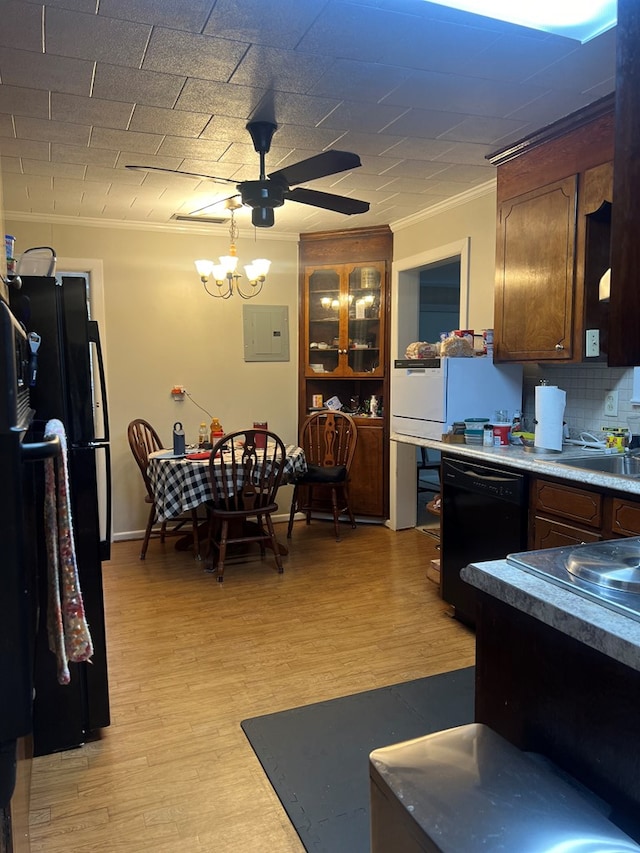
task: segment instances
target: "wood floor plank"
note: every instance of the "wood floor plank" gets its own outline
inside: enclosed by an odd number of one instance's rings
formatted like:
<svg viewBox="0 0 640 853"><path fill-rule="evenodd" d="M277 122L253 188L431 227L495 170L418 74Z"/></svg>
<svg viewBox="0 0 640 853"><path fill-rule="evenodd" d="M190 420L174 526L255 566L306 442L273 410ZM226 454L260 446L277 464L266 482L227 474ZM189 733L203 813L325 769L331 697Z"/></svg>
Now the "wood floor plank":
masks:
<svg viewBox="0 0 640 853"><path fill-rule="evenodd" d="M171 539L163 546L153 539L144 562L138 560L139 542L114 543L112 560L104 566L112 725L97 739L79 749L33 760L31 819L32 853L265 853L302 853L302 846L241 729L244 719L474 664L474 633L450 618L426 572L428 562L438 556L436 540L415 530L394 532L380 526L345 527L341 543L334 542L331 525L315 521L295 525L283 576L278 574L268 551L263 562L257 549L249 561L228 564L222 585L188 552L175 552ZM285 525L277 525L277 534L284 540Z"/></svg>

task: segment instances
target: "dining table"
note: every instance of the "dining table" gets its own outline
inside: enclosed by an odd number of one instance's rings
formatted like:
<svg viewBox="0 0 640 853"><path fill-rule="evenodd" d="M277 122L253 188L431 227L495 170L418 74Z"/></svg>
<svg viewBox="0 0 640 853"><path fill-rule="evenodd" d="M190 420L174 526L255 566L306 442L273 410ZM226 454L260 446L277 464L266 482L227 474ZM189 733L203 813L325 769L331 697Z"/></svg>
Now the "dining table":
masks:
<svg viewBox="0 0 640 853"><path fill-rule="evenodd" d="M149 453L148 474L153 492L158 521L168 521L193 510L213 499L209 469L210 465L209 454L195 451L179 455L174 454L173 450L165 449ZM297 445L285 445L286 456L282 481L283 485L292 482L307 471L307 466L304 450ZM176 542L176 548L182 550L191 546L191 538L186 536ZM284 545L280 545L281 554L289 553ZM234 484L239 488L242 484Z"/></svg>

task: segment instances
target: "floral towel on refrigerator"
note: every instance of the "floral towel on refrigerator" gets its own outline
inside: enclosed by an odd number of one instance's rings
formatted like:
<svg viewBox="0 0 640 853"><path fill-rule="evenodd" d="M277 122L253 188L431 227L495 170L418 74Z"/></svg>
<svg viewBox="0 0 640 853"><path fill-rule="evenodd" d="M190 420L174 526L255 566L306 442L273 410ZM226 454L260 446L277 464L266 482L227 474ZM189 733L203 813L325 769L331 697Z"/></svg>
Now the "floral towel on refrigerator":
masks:
<svg viewBox="0 0 640 853"><path fill-rule="evenodd" d="M56 656L59 683L66 684L70 681L68 662L88 661L94 652L88 625L86 621L78 574L69 493L67 443L65 430L61 420L53 419L48 422L45 429L45 437L58 436L62 452L57 458L45 460L45 490L44 515L48 562L48 601L47 620L49 647Z"/></svg>

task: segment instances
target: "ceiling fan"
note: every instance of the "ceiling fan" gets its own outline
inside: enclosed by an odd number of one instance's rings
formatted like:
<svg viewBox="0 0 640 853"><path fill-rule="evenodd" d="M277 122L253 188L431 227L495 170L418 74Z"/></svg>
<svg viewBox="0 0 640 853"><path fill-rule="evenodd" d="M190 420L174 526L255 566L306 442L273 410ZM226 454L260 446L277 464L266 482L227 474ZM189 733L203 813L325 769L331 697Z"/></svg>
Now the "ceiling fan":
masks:
<svg viewBox="0 0 640 853"><path fill-rule="evenodd" d="M265 170L265 155L269 152L273 135L277 129L276 123L265 121L253 121L246 126L260 159L260 175L258 180L237 182L233 179L150 166L126 165L127 169L147 171L170 172L219 182L235 184L242 203L252 209L252 224L257 227L271 227L274 223L274 208L282 206L286 199L348 215L363 213L369 211L370 203L348 197L304 188L297 185L361 166L360 157L353 153L331 149L266 175Z"/></svg>

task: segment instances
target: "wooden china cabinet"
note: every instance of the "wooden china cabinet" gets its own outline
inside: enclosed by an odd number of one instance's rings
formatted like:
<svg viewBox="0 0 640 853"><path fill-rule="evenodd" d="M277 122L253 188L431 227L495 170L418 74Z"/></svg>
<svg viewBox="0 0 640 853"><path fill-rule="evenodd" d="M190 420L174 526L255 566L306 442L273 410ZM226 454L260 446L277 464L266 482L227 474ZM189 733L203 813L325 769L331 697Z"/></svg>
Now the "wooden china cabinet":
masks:
<svg viewBox="0 0 640 853"><path fill-rule="evenodd" d="M392 255L392 234L388 226L371 228L300 234L299 421L300 425L314 407L314 397L321 396L324 404L332 397L338 397L344 410L353 414L358 428L358 441L351 473L350 502L356 516L384 519L388 517L389 411L389 277ZM378 412L370 413L371 397L376 397Z"/></svg>

